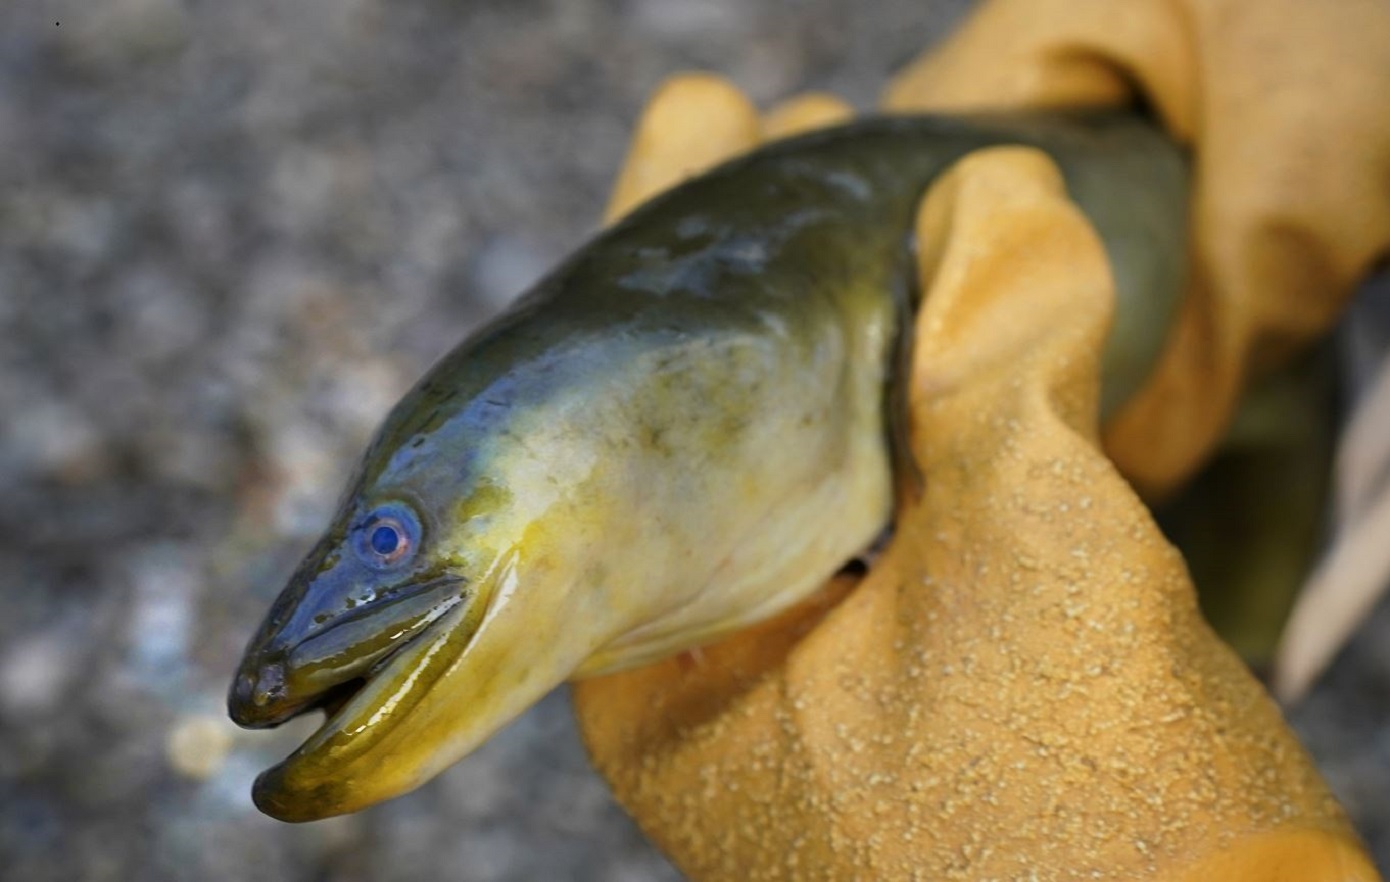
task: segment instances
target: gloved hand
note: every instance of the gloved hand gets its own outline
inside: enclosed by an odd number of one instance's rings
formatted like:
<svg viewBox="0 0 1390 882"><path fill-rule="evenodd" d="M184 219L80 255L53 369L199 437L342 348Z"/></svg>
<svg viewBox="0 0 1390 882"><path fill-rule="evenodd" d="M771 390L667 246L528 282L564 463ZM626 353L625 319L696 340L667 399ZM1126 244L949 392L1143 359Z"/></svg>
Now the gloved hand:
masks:
<svg viewBox="0 0 1390 882"><path fill-rule="evenodd" d="M1261 689L1200 619L1183 565L1100 448L1095 420L1096 358L1109 310L1110 284L1101 249L1043 156L1016 149L976 153L932 188L918 219L925 303L919 315L913 377L914 452L928 481L920 504L899 513L894 541L860 585L839 579L798 609L694 655L576 685L576 705L593 759L646 832L694 879L951 878L1375 879L1376 875L1306 757ZM1279 348L1322 329L1347 286L1390 237L1390 138L1381 104L1389 71L1389 17L1372 4L1171 4L1189 11L1178 25L1160 3L1126 3L1129 17L1115 22L1112 4L1000 3L986 7L936 61L915 65L889 94L890 106L1121 101L1128 78L1110 72L1113 62L1144 84L1177 133L1198 133L1197 285L1153 385L1109 428L1107 443L1128 474L1157 494L1187 474L1219 431L1245 375ZM675 81L652 101L613 200L614 214L691 172L755 145L762 136L844 113L824 98L759 117L743 96L709 77ZM1233 81L1273 92L1276 106L1303 92L1306 54L1321 59L1326 95L1296 124L1230 97L1220 120L1211 116ZM1312 42L1291 59L1272 53L1282 23ZM1034 41L1024 21L1049 28ZM1283 15L1269 28L1262 9Z"/></svg>
<svg viewBox="0 0 1390 882"><path fill-rule="evenodd" d="M1390 8L1383 0L993 0L984 3L947 44L923 54L896 79L883 97L886 110L909 111L1115 105L1143 96L1177 138L1192 144L1196 157L1192 288L1169 345L1148 387L1105 429L1105 450L1146 497L1161 497L1186 478L1221 437L1245 381L1328 329L1354 286L1390 247Z"/></svg>

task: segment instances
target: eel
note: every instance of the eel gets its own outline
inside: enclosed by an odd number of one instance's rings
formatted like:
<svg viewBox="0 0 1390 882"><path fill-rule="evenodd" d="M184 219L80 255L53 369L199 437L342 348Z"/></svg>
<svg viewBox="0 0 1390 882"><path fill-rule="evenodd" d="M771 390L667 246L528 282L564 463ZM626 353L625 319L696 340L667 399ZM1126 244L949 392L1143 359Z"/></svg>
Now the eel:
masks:
<svg viewBox="0 0 1390 882"><path fill-rule="evenodd" d="M806 596L889 529L895 491L921 479L899 453L906 420L899 386L915 301L914 210L925 189L959 157L990 145L1031 145L1049 154L1103 241L1117 278L1116 320L1102 362L1102 413L1111 413L1137 389L1156 360L1185 283L1188 159L1150 123L1124 114L870 118L765 146L657 196L575 253L500 316L451 351L390 411L357 470L325 535L306 556L250 641L229 693L229 712L239 725L265 728L318 708L327 719L290 757L258 776L252 795L261 811L285 821L307 821L358 810L413 789L458 760L560 683L658 660L773 615Z"/></svg>

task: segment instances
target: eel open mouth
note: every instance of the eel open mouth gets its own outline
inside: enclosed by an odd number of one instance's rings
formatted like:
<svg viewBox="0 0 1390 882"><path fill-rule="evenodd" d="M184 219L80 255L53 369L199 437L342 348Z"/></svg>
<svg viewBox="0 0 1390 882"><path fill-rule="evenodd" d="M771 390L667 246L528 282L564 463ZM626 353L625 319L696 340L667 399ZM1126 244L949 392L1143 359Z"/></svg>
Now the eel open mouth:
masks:
<svg viewBox="0 0 1390 882"><path fill-rule="evenodd" d="M533 594L518 592L517 551L510 549L476 577L460 582L411 585L370 602L342 610L337 619L317 627L312 622L324 613L301 594L291 594L273 612L249 653L229 701L235 719L269 726L316 708L328 712L324 723L289 756L260 775L253 786L253 801L263 813L287 822L310 821L361 810L416 788L458 760L572 674L603 640L580 614L587 596L571 591L567 571L554 570L564 584L527 583L544 589Z"/></svg>
<svg viewBox="0 0 1390 882"><path fill-rule="evenodd" d="M461 653L472 633L465 620L476 617L469 590L460 590L459 579L438 579L359 609L293 645L276 636L252 645L233 684L227 705L234 721L249 728L269 728L320 709L325 713L324 722L291 756L259 776L252 794L258 808L270 815L288 821L312 820L336 813L329 791L352 778L341 773L346 764L380 749L404 714L422 698L442 669Z"/></svg>

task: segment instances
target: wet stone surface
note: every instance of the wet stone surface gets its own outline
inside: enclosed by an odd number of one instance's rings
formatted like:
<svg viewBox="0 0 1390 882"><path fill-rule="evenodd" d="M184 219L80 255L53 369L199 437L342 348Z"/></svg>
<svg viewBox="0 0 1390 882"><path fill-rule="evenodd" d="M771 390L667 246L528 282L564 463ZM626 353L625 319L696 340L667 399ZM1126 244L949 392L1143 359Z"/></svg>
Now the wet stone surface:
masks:
<svg viewBox="0 0 1390 882"><path fill-rule="evenodd" d="M592 232L642 100L667 73L696 66L727 72L764 103L803 86L834 89L866 107L888 73L955 21L964 3L879 2L870 16L849 0L683 2L670 0L433 3L378 0L212 3L166 0L0 3L0 437L0 868L12 880L520 879L668 880L678 878L616 807L582 755L563 691L550 697L467 760L408 798L354 816L306 826L281 825L257 814L248 799L251 779L308 734L304 720L272 733L242 733L224 719L223 695L244 641L326 519L348 472L383 412L429 364ZM1384 609L1294 720L1386 864L1390 866L1390 617Z"/></svg>

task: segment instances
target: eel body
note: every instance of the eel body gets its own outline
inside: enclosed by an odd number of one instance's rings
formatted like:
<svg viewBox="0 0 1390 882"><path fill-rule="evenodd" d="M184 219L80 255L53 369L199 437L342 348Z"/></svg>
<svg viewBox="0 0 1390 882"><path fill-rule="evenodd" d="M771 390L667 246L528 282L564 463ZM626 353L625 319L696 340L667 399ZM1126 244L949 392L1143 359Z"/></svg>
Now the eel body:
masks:
<svg viewBox="0 0 1390 882"><path fill-rule="evenodd" d="M877 538L890 521L894 483L892 386L914 302L912 224L920 195L953 161L978 148L1009 143L1039 147L1059 165L1071 195L1097 228L1114 266L1118 292L1115 329L1104 357L1103 409L1112 410L1140 385L1156 357L1184 281L1187 166L1182 154L1151 127L1131 117L875 118L772 145L681 185L597 236L501 316L444 357L391 412L366 454L330 527L293 576L250 644L229 695L230 714L243 726L270 726L320 706L328 719L292 756L259 777L253 794L262 811L285 820L308 820L349 812L410 790L460 758L562 681L656 660L774 614L807 594Z"/></svg>

